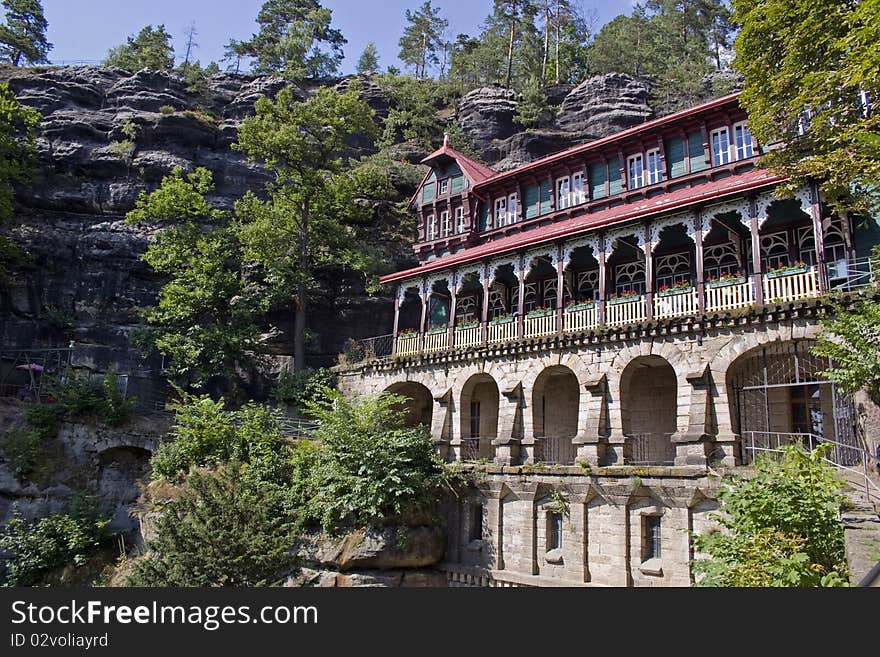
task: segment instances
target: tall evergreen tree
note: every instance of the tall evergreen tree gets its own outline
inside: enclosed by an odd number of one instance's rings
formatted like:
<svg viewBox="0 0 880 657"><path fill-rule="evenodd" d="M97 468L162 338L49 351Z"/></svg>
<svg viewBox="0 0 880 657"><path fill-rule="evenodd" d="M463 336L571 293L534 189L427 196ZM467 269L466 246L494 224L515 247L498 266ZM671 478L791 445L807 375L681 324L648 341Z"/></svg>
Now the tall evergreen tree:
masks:
<svg viewBox="0 0 880 657"><path fill-rule="evenodd" d="M441 17L439 8L432 7L430 0L426 0L422 6L415 12L406 9L405 15L407 23L403 35L399 41L400 50L399 57L403 62L413 67L416 78L421 80L428 77L428 66L440 64L438 54L445 45L444 34L448 26L448 20Z"/></svg>
<svg viewBox="0 0 880 657"><path fill-rule="evenodd" d="M18 67L23 61L29 64L48 63L48 53L54 46L47 41L46 32L48 26L40 0L2 0L2 5L6 10L6 24L0 26L0 59Z"/></svg>
<svg viewBox="0 0 880 657"><path fill-rule="evenodd" d="M343 47L347 42L340 31L331 27L332 12L320 4L319 0L267 0L262 6L257 18L260 30L247 41L231 41L227 46L228 51L238 57L250 57L254 59L254 71L258 73L279 73L290 79L317 78L335 75L343 58Z"/></svg>
<svg viewBox="0 0 880 657"><path fill-rule="evenodd" d="M379 66L378 50L374 42L368 42L358 61L356 70L360 74L366 74L378 72Z"/></svg>
<svg viewBox="0 0 880 657"><path fill-rule="evenodd" d="M171 70L174 66L174 50L171 43L172 37L166 30L164 25L160 24L154 29L152 25L147 25L135 36L128 37L126 44L112 48L104 62L105 66L117 66L133 72L145 68L155 70Z"/></svg>

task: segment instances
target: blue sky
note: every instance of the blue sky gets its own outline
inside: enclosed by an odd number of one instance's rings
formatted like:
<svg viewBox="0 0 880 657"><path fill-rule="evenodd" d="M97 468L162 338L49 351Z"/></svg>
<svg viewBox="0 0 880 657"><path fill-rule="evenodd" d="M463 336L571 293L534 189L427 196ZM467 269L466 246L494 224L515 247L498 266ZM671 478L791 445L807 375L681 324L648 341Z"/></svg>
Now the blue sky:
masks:
<svg viewBox="0 0 880 657"><path fill-rule="evenodd" d="M222 58L223 46L230 38L245 39L256 30L255 19L264 0L42 0L49 27L49 39L55 46L49 57L56 63L83 60L102 60L110 48L124 42L126 37L148 24L164 24L175 40L176 54L182 54L184 43L183 31L193 20L199 32L197 58L204 63ZM333 10L333 25L341 30L349 42L345 49L344 73L353 72L356 61L367 42L374 41L379 49L381 66L397 65L398 41L403 30L405 9L417 9L423 0L382 0L378 1L324 0L323 4ZM462 32L474 35L479 31L478 26L490 11L492 0L435 0L433 4L442 8L449 21L451 36ZM631 10L632 0L586 0L583 6L596 8L601 23Z"/></svg>

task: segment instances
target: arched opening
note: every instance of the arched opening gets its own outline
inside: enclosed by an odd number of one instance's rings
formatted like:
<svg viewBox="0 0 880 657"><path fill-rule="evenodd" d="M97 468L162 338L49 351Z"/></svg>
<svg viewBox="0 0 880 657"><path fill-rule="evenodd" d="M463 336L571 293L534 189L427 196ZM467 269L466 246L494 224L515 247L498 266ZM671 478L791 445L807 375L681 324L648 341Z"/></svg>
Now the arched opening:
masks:
<svg viewBox="0 0 880 657"><path fill-rule="evenodd" d="M669 363L661 357L652 355L637 358L628 364L622 375L620 384L621 394L622 429L628 440L627 462L635 464L668 465L674 463L675 450L670 438L677 429L677 380L675 372Z"/></svg>
<svg viewBox="0 0 880 657"><path fill-rule="evenodd" d="M576 375L569 368L562 366L551 366L542 371L535 381L532 400L534 436L541 446L538 456L539 460L549 463L573 464L575 455L572 439L576 436L579 404L579 387Z"/></svg>
<svg viewBox="0 0 880 657"><path fill-rule="evenodd" d="M728 371L727 382L734 430L742 437L742 461L751 462L756 453L788 443L800 444L810 449L825 440L836 441L834 458L841 464L857 455L857 449L849 450L846 446L859 447L856 418L852 398L840 391L821 374L831 366L828 359L812 355L810 349L814 343L810 339L767 344L745 353L735 360Z"/></svg>
<svg viewBox="0 0 880 657"><path fill-rule="evenodd" d="M407 398L400 408L405 414L405 422L408 427L423 425L430 429L432 420L433 404L433 397L428 388L421 384L414 382L400 382L390 386L385 392L395 394Z"/></svg>
<svg viewBox="0 0 880 657"><path fill-rule="evenodd" d="M500 396L498 387L494 379L489 374L476 374L468 379L462 388L460 410L461 460L474 460L493 457L494 452L492 441L497 437L499 402Z"/></svg>

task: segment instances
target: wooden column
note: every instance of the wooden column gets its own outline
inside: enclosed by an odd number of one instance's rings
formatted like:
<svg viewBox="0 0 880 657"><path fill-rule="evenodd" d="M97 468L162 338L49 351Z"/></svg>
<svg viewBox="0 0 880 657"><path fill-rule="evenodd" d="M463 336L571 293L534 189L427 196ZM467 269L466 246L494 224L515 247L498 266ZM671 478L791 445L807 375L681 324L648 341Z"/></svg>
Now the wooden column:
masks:
<svg viewBox="0 0 880 657"><path fill-rule="evenodd" d="M821 207L819 199L818 190L816 183L809 183L810 202L810 212L814 234L814 246L816 254L818 288L820 292L826 291L828 287L827 268L825 260L824 243L824 227L821 214Z"/></svg>
<svg viewBox="0 0 880 657"><path fill-rule="evenodd" d="M426 322L427 318L428 306L430 299L431 294L430 290L424 289L421 294L422 306L421 312L420 333L424 334L426 330Z"/></svg>
<svg viewBox="0 0 880 657"><path fill-rule="evenodd" d="M487 270L484 272L482 281L483 293L482 307L481 328L481 333L482 341L485 345L488 339L488 322L489 300L489 289L490 289L492 273Z"/></svg>
<svg viewBox="0 0 880 657"><path fill-rule="evenodd" d="M704 269L704 258L702 242L703 233L702 230L702 216L701 211L696 210L692 218L694 222L695 262L698 299L698 310L700 315L705 314L705 292Z"/></svg>
<svg viewBox="0 0 880 657"><path fill-rule="evenodd" d="M448 322L448 328L449 332L448 341L449 348L453 348L455 345L456 305L457 305L457 287L456 282L457 276L455 273L452 277L452 284L449 288L450 292L450 306Z"/></svg>
<svg viewBox="0 0 880 657"><path fill-rule="evenodd" d="M599 296L598 317L597 319L599 324L604 324L605 320L605 313L607 290L607 280L606 249L607 245L604 242L604 238L599 238L602 240L600 249L598 254L599 270Z"/></svg>
<svg viewBox="0 0 880 657"><path fill-rule="evenodd" d="M645 230L646 232L645 249L645 273L646 281L645 285L646 289L645 297L646 311L646 317L648 321L652 321L654 312L653 306L654 286L653 244L651 240L650 230L646 226Z"/></svg>
<svg viewBox="0 0 880 657"><path fill-rule="evenodd" d="M521 256L516 267L516 271L518 282L518 294L517 317L517 336L521 341L524 337L524 307L525 285L525 280L528 273L526 270L524 260Z"/></svg>
<svg viewBox="0 0 880 657"><path fill-rule="evenodd" d="M562 247L558 245L556 262L557 270L557 291L556 300L557 306L556 310L557 324L557 332L561 334L563 330L563 315L564 311L563 307L564 291L564 263L562 260Z"/></svg>
<svg viewBox="0 0 880 657"><path fill-rule="evenodd" d="M399 286L395 292L394 309L394 317L392 341L392 355L396 355L397 343L397 337L399 329L399 320L401 301L402 298L405 294L405 289Z"/></svg>
<svg viewBox="0 0 880 657"><path fill-rule="evenodd" d="M755 297L756 304L764 304L763 279L763 274L761 270L761 257L760 238L756 204L753 199L749 204L749 220L752 250L752 265L754 273Z"/></svg>

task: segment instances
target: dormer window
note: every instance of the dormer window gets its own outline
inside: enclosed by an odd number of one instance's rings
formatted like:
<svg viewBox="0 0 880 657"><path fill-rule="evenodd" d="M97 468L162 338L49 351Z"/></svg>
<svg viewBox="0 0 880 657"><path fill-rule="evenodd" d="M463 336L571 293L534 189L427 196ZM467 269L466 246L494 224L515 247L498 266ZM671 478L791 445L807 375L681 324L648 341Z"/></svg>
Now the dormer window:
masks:
<svg viewBox="0 0 880 657"><path fill-rule="evenodd" d="M752 157L755 153L754 142L753 138L745 122L734 124L734 133L736 153L736 159L740 160Z"/></svg>
<svg viewBox="0 0 880 657"><path fill-rule="evenodd" d="M509 223L516 223L519 219L519 211L518 194L514 193L508 196L508 211Z"/></svg>
<svg viewBox="0 0 880 657"><path fill-rule="evenodd" d="M637 154L627 157L628 183L629 189L637 189L644 186L644 159L642 154Z"/></svg>
<svg viewBox="0 0 880 657"><path fill-rule="evenodd" d="M646 156L647 160L647 166L646 170L647 174L647 185L655 184L663 181L663 172L660 151L659 149L654 149L647 152Z"/></svg>
<svg viewBox="0 0 880 657"><path fill-rule="evenodd" d="M507 198L501 198L495 200L495 213L494 217L495 221L495 227L501 227L507 224Z"/></svg>
<svg viewBox="0 0 880 657"><path fill-rule="evenodd" d="M447 194L449 187L449 178L439 181L438 196Z"/></svg>
<svg viewBox="0 0 880 657"><path fill-rule="evenodd" d="M712 159L714 167L730 163L730 141L728 128L724 127L712 131L711 136Z"/></svg>
<svg viewBox="0 0 880 657"><path fill-rule="evenodd" d="M557 204L556 209L560 210L568 208L570 205L570 178L566 176L557 180Z"/></svg>

